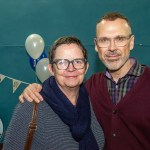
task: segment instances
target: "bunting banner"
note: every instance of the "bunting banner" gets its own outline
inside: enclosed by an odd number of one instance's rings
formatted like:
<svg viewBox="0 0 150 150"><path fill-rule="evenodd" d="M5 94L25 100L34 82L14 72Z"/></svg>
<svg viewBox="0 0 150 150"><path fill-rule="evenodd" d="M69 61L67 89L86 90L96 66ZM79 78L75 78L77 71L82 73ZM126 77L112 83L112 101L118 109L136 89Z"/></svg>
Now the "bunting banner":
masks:
<svg viewBox="0 0 150 150"><path fill-rule="evenodd" d="M15 92L21 83L21 81L14 79L12 79L13 83L13 94Z"/></svg>
<svg viewBox="0 0 150 150"><path fill-rule="evenodd" d="M5 76L1 74L0 75L0 83L4 80Z"/></svg>
<svg viewBox="0 0 150 150"><path fill-rule="evenodd" d="M17 90L21 83L26 84L31 84L23 81L22 81L9 77L2 74L0 74L0 83L2 83L2 81L6 78L13 80L12 81L12 88L13 86L12 90L13 88L13 93Z"/></svg>

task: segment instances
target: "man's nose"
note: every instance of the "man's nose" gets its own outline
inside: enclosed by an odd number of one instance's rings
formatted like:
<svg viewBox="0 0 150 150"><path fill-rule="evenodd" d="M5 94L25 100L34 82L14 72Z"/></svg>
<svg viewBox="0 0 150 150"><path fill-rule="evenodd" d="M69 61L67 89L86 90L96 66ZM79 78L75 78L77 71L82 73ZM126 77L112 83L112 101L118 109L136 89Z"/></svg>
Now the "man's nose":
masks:
<svg viewBox="0 0 150 150"><path fill-rule="evenodd" d="M117 47L114 39L111 39L110 41L109 50L113 51L116 50L116 46Z"/></svg>

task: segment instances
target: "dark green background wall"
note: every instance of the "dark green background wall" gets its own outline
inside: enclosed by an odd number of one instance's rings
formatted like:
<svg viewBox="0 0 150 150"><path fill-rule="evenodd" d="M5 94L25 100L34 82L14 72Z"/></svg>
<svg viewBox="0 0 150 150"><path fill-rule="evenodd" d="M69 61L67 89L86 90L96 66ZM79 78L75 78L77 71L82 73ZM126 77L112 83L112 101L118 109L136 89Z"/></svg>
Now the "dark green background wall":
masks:
<svg viewBox="0 0 150 150"><path fill-rule="evenodd" d="M107 12L112 11L119 11L126 15L131 20L133 29L133 33L135 36L135 47L131 54L131 55L136 57L142 64L150 65L150 61L149 56L150 52L150 7L149 9L150 1L148 0L80 0L22 0L0 0L0 73L13 78L29 83L36 82L36 78L35 73L32 69L29 62L29 58L26 52L24 45L27 36L34 33L39 34L42 36L45 42L45 50L47 54L49 47L53 41L57 38L61 36L72 35L79 37L85 46L88 50L89 56L90 67L86 78L88 78L92 73L104 70L104 66L102 64L98 59L97 54L94 49L93 39L95 35L95 25L98 20L100 16ZM12 92L12 80L6 78L0 85L0 117L3 119L5 128L6 129L10 120L13 110L15 106L18 101L18 97L21 92L26 86L25 84L21 84L20 86L14 94Z"/></svg>

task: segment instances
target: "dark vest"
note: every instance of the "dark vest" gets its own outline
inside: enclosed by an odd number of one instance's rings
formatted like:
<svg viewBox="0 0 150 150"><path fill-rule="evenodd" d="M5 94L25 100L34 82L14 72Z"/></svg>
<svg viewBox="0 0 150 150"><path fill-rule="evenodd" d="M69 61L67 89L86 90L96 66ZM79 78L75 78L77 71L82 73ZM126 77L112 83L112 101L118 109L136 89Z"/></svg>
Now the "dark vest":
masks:
<svg viewBox="0 0 150 150"><path fill-rule="evenodd" d="M117 105L114 105L111 100L109 96L107 84L104 74L100 73L98 73L92 76L86 83L86 87L89 93L91 100L92 105L97 118L104 131L104 134L106 139L105 150L150 150L150 68L146 67L144 72L143 74L136 83L133 87Z"/></svg>

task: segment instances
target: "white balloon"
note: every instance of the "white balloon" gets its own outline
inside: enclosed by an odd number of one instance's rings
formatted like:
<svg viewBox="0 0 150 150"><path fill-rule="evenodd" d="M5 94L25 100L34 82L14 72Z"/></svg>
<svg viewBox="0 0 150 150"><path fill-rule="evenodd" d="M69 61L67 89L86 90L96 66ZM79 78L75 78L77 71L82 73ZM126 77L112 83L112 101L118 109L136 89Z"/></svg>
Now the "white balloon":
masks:
<svg viewBox="0 0 150 150"><path fill-rule="evenodd" d="M49 59L48 58L44 58L40 60L39 60L36 66L36 74L38 78L42 83L47 79L49 79L47 78L51 76L51 75L48 69Z"/></svg>
<svg viewBox="0 0 150 150"><path fill-rule="evenodd" d="M43 53L44 49L44 41L42 37L40 35L36 34L32 34L28 36L25 42L25 46L26 50L30 56L34 59L35 59L39 58L42 53Z"/></svg>

